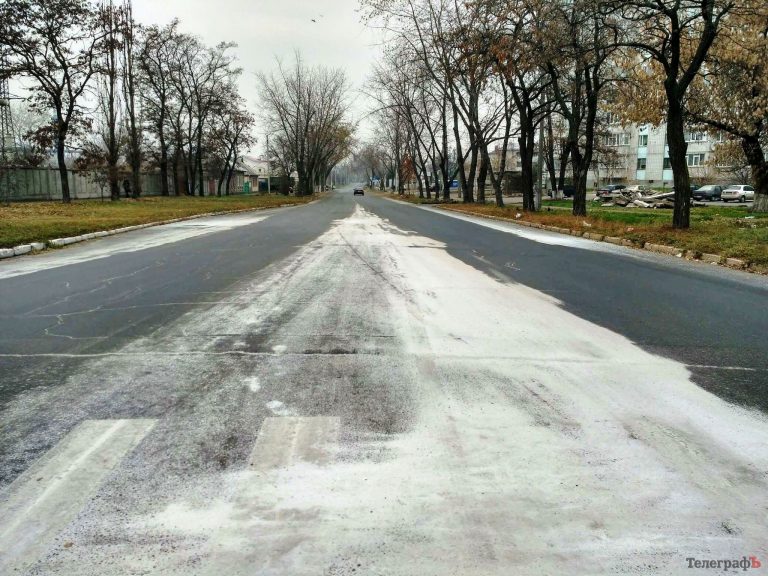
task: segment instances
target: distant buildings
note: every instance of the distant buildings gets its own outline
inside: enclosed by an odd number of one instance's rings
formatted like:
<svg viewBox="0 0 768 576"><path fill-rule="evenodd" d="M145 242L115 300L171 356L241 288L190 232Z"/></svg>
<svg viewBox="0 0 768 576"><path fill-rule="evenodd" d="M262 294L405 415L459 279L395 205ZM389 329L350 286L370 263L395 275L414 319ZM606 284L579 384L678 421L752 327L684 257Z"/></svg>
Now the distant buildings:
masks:
<svg viewBox="0 0 768 576"><path fill-rule="evenodd" d="M247 193L263 191L267 191L270 172L270 162L266 159L261 158L254 156L244 156L237 164L237 170L243 173L243 192Z"/></svg>
<svg viewBox="0 0 768 576"><path fill-rule="evenodd" d="M598 138L594 160L588 179L588 186L597 186L610 183L641 184L656 187L672 187L673 177L666 140L666 130L665 126L655 127L644 125L622 125L616 115L608 114L607 122ZM703 131L690 131L685 134L688 145L687 157L692 183L732 183L733 178L724 167L720 168L711 165L710 160L716 146L724 141L722 135L715 137Z"/></svg>

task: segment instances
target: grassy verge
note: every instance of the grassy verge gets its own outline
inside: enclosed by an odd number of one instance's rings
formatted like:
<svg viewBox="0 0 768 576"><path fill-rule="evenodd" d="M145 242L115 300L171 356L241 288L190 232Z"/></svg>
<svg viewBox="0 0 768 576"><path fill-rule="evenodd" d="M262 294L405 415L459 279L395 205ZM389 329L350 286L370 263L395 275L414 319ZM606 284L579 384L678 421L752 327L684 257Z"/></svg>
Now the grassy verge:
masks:
<svg viewBox="0 0 768 576"><path fill-rule="evenodd" d="M758 265L762 269L768 269L768 214L752 214L744 207L711 206L691 209L692 227L688 230L676 230L671 227L671 211L636 208L601 207L589 204L587 217L574 217L571 213L571 204L567 201L549 201L543 203L543 211L536 213L523 213L519 206L498 207L488 204L484 205L451 203L450 209L472 214L498 217L513 220L520 219L531 222L627 239L639 244L647 242L671 246L700 253L718 254L725 257L739 258ZM421 204L418 198L398 197L403 200Z"/></svg>
<svg viewBox="0 0 768 576"><path fill-rule="evenodd" d="M0 249L33 242L42 242L57 238L75 236L99 231L181 218L202 214L251 209L263 209L289 204L302 204L314 199L310 197L293 197L273 195L265 196L254 195L250 196L210 197L200 198L196 197L144 198L137 200L122 200L118 202L78 201L68 205L58 202L28 203L18 203L7 206L0 206Z"/></svg>

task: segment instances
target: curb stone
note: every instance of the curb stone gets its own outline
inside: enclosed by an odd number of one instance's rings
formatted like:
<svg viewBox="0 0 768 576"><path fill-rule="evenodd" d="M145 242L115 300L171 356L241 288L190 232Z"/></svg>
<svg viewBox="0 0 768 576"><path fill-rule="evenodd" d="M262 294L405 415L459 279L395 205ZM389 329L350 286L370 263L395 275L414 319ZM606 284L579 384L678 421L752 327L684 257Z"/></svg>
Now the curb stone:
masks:
<svg viewBox="0 0 768 576"><path fill-rule="evenodd" d="M659 253L666 254L674 256L682 256L683 251L679 249L672 246L645 243L645 249L651 251Z"/></svg>
<svg viewBox="0 0 768 576"><path fill-rule="evenodd" d="M726 266L730 268L758 274L763 273L760 266L738 258L727 258L714 254L701 253L691 250L684 250L670 246L660 245L644 242L635 242L626 239L601 235L577 230L572 230L546 225L490 215L486 215L454 209L448 207L440 206L441 209L449 210L466 215L495 220L575 236L597 241L602 241L626 247L645 250L700 262Z"/></svg>
<svg viewBox="0 0 768 576"><path fill-rule="evenodd" d="M304 206L317 200L301 204L282 204L274 206L257 208L251 208L219 212L211 212L167 220L90 233L78 236L54 239L44 242L35 242L10 248L0 248L0 260L17 257L31 253L43 251L49 248L58 248L86 241L148 228L207 217L227 215L290 207Z"/></svg>

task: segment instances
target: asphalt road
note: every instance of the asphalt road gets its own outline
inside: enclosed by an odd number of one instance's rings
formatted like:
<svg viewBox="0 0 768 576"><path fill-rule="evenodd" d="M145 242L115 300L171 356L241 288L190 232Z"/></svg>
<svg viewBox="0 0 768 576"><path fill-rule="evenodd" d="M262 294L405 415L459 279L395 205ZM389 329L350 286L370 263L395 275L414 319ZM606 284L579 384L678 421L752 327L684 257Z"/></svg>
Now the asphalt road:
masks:
<svg viewBox="0 0 768 576"><path fill-rule="evenodd" d="M607 245L341 191L309 206L198 220L145 230L0 264L0 574L694 574L686 559L759 557L767 565L768 466L768 355L765 351L768 283L761 277Z"/></svg>

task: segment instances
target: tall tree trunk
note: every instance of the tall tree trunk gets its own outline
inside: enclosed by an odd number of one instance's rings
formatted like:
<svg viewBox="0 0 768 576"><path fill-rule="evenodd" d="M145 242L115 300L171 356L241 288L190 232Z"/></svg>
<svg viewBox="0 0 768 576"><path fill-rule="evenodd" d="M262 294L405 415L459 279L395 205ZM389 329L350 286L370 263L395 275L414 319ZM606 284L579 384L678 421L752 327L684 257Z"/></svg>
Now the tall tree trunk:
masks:
<svg viewBox="0 0 768 576"><path fill-rule="evenodd" d="M560 160L558 183L557 187L559 190L563 190L565 185L565 178L567 171L568 166L571 153L571 147L570 143L566 143L563 149L562 154Z"/></svg>
<svg viewBox="0 0 768 576"><path fill-rule="evenodd" d="M545 158L545 162L549 177L551 190L553 191L553 198L557 197L556 190L557 192L557 177L555 167L554 140L554 134L552 120L552 115L551 113L547 115L547 137L548 141L547 152Z"/></svg>
<svg viewBox="0 0 768 576"><path fill-rule="evenodd" d="M234 163L235 162L231 163L227 171L226 186L225 191L225 195L228 196L230 195L230 188L234 170Z"/></svg>
<svg viewBox="0 0 768 576"><path fill-rule="evenodd" d="M479 151L481 155L480 166L478 173L477 184L477 202L481 204L485 204L486 200L485 191L488 169L488 165L486 162L485 156Z"/></svg>
<svg viewBox="0 0 768 576"><path fill-rule="evenodd" d="M586 114L584 130L584 153L580 151L578 141L571 143L574 168L574 180L575 188L573 210L573 216L587 216L587 178L593 157L595 133L595 126L599 102L598 97L599 85L587 70L585 74L587 91L586 100Z"/></svg>
<svg viewBox="0 0 768 576"><path fill-rule="evenodd" d="M586 196L587 194L586 189L587 173L584 169L584 158L578 146L572 148L571 153L574 191L572 214L576 216L587 216Z"/></svg>
<svg viewBox="0 0 768 576"><path fill-rule="evenodd" d="M690 215L691 201L690 178L687 161L687 144L685 140L684 112L676 90L667 87L668 102L667 123L667 141L669 149L670 164L673 171L674 191L673 227L679 229L686 229L690 227Z"/></svg>
<svg viewBox="0 0 768 576"><path fill-rule="evenodd" d="M458 165L458 170L459 182L462 192L463 201L466 201L468 190L468 183L467 176L463 154L459 124L458 110L454 103L452 106L453 112L453 130L456 143L456 153Z"/></svg>
<svg viewBox="0 0 768 576"><path fill-rule="evenodd" d="M470 167L469 172L465 177L465 182L463 185L463 201L466 203L474 203L475 201L474 188L478 162L478 152L477 147L473 142L470 154Z"/></svg>
<svg viewBox="0 0 768 576"><path fill-rule="evenodd" d="M56 147L58 167L61 185L62 199L64 203L71 203L71 198L68 177L68 172L66 164L65 151L66 131L60 131L57 137L56 143Z"/></svg>
<svg viewBox="0 0 768 576"><path fill-rule="evenodd" d="M168 178L169 174L168 165L169 161L168 156L168 150L163 134L160 137L160 156L159 165L161 180L161 195L166 197L170 195Z"/></svg>
<svg viewBox="0 0 768 576"><path fill-rule="evenodd" d="M198 144L196 153L195 158L195 164L198 177L199 194L202 198L206 195L205 186L205 177L203 169L202 158L202 131L198 138Z"/></svg>
<svg viewBox="0 0 768 576"><path fill-rule="evenodd" d="M178 151L175 151L172 161L172 173L173 177L174 193L177 197L181 195L181 185L179 171L179 156Z"/></svg>
<svg viewBox="0 0 768 576"><path fill-rule="evenodd" d="M533 164L535 144L535 127L526 121L525 126L521 125L521 134L518 141L520 147L521 165L521 182L523 197L523 211L536 211L534 192L534 169Z"/></svg>
<svg viewBox="0 0 768 576"><path fill-rule="evenodd" d="M495 202L497 207L503 207L504 205L503 197L501 187L501 181L503 178L503 170L500 170L500 174L497 178L488 151L486 142L481 145L481 152L483 156L484 165L488 168L488 174L490 177L494 193Z"/></svg>
<svg viewBox="0 0 768 576"><path fill-rule="evenodd" d="M755 189L755 197L752 212L760 213L764 213L768 212L768 163L758 138L746 138L742 140L742 147L751 168L753 181Z"/></svg>

